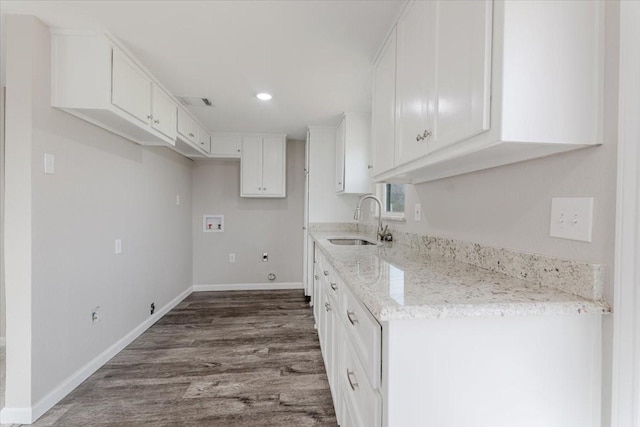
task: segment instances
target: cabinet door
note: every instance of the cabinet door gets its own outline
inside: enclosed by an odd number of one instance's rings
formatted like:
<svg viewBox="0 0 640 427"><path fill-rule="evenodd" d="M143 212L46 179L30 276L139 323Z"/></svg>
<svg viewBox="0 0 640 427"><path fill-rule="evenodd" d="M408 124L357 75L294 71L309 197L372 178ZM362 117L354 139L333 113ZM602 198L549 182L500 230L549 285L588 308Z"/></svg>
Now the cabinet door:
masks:
<svg viewBox="0 0 640 427"><path fill-rule="evenodd" d="M241 196L257 196L262 194L262 143L262 138L258 137L244 137L242 140L241 177Z"/></svg>
<svg viewBox="0 0 640 427"><path fill-rule="evenodd" d="M336 146L335 179L335 184L336 192L340 192L344 191L345 185L344 181L345 175L345 150L346 128L346 121L344 116L336 130Z"/></svg>
<svg viewBox="0 0 640 427"><path fill-rule="evenodd" d="M485 131L489 129L490 105L492 13L492 0L487 0L435 1L437 25L437 53L435 62L437 69L437 96L435 133L429 141L429 153Z"/></svg>
<svg viewBox="0 0 640 427"><path fill-rule="evenodd" d="M178 108L177 121L177 133L185 139L194 143L196 143L196 133L197 133L195 121L191 117L183 108Z"/></svg>
<svg viewBox="0 0 640 427"><path fill-rule="evenodd" d="M433 125L434 121L435 47L435 29L433 11L435 2L427 1L416 1L409 4L397 24L397 105L398 125L396 131L396 151L395 155L396 165L403 164L427 154L428 150L427 146L430 136L434 132Z"/></svg>
<svg viewBox="0 0 640 427"><path fill-rule="evenodd" d="M112 104L144 124L149 124L151 116L150 110L151 106L150 94L151 88L151 80L131 59L118 49L114 48L112 52L112 75L111 100Z"/></svg>
<svg viewBox="0 0 640 427"><path fill-rule="evenodd" d="M211 153L212 157L235 158L239 158L241 150L241 137L236 135L212 135L211 140Z"/></svg>
<svg viewBox="0 0 640 427"><path fill-rule="evenodd" d="M396 109L396 33L394 29L383 48L383 49L374 71L373 103L372 108L372 130L373 152L373 175L378 174L393 168L394 164L395 131Z"/></svg>
<svg viewBox="0 0 640 427"><path fill-rule="evenodd" d="M197 125L197 140L198 144L204 151L208 153L210 152L211 144L210 136L208 132L203 128L202 127Z"/></svg>
<svg viewBox="0 0 640 427"><path fill-rule="evenodd" d="M263 154L262 167L262 194L270 196L285 196L286 158L286 139L279 137L264 137L263 141L262 156Z"/></svg>
<svg viewBox="0 0 640 427"><path fill-rule="evenodd" d="M152 127L173 140L177 135L177 105L169 95L161 88L155 84L152 84L152 105L151 113L152 117Z"/></svg>

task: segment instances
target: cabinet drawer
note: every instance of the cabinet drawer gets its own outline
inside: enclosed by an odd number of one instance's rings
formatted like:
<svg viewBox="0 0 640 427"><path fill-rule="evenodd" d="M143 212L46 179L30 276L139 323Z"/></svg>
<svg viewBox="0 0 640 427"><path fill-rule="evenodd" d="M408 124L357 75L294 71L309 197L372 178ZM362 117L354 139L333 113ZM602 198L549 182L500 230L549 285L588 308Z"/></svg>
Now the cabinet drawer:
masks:
<svg viewBox="0 0 640 427"><path fill-rule="evenodd" d="M362 306L346 287L342 287L341 298L340 317L344 323L346 331L355 350L358 357L361 361L367 376L372 385L376 388L380 386L381 366L381 326L372 316L367 309Z"/></svg>
<svg viewBox="0 0 640 427"><path fill-rule="evenodd" d="M338 376L346 409L343 418L344 427L380 427L382 415L381 412L381 397L377 390L369 383L364 367L357 356L353 346L346 340L341 349L341 361L339 368Z"/></svg>

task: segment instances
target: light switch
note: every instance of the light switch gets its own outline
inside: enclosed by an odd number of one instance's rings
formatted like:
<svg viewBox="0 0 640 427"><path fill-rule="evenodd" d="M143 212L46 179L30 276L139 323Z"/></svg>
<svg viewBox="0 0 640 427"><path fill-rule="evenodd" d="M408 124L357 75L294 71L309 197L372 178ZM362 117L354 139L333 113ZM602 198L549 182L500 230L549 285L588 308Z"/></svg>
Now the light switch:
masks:
<svg viewBox="0 0 640 427"><path fill-rule="evenodd" d="M115 254L120 254L122 251L122 243L121 239L116 239L115 242Z"/></svg>
<svg viewBox="0 0 640 427"><path fill-rule="evenodd" d="M414 220L418 222L421 221L421 203L416 203L415 205L414 216Z"/></svg>
<svg viewBox="0 0 640 427"><path fill-rule="evenodd" d="M44 173L47 174L55 174L55 157L53 154L45 153L44 156Z"/></svg>
<svg viewBox="0 0 640 427"><path fill-rule="evenodd" d="M592 238L593 208L594 198L552 198L550 229L550 236L554 237L580 241L591 242Z"/></svg>

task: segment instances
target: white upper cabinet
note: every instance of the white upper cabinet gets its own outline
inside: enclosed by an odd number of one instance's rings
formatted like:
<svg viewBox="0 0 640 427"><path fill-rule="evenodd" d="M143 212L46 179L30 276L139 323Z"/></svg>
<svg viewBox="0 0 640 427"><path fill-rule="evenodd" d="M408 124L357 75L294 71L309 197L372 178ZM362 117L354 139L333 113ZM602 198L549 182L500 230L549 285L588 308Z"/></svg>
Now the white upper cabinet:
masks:
<svg viewBox="0 0 640 427"><path fill-rule="evenodd" d="M490 109L492 11L492 2L485 0L434 1L433 5L436 9L435 17L437 25L435 56L436 75L435 96L435 124L433 134L428 143L428 151L431 152L478 134L489 129Z"/></svg>
<svg viewBox="0 0 640 427"><path fill-rule="evenodd" d="M388 170L394 167L394 159L396 111L396 31L395 27L385 43L374 68L374 81L372 107L372 141L373 175Z"/></svg>
<svg viewBox="0 0 640 427"><path fill-rule="evenodd" d="M209 153L211 148L211 140L210 135L203 127L199 126L197 126L197 142L201 149L207 153Z"/></svg>
<svg viewBox="0 0 640 427"><path fill-rule="evenodd" d="M266 136L254 135L242 137L241 160L241 197L286 197L286 136Z"/></svg>
<svg viewBox="0 0 640 427"><path fill-rule="evenodd" d="M418 183L595 145L602 144L603 32L604 7L602 1L584 2L560 0L550 2L471 0L451 1L409 2L384 46L374 69L373 115L374 181ZM388 140L388 104L394 88L396 101L395 141ZM397 45L395 82L389 78L393 71L390 62L394 37ZM395 153L392 163L389 155L392 145Z"/></svg>
<svg viewBox="0 0 640 427"><path fill-rule="evenodd" d="M152 127L173 140L175 140L177 136L177 105L170 95L160 87L154 83L152 83L151 104L151 117Z"/></svg>
<svg viewBox="0 0 640 427"><path fill-rule="evenodd" d="M336 163L335 171L336 173L335 178L336 192L343 192L345 187L345 176L344 178L345 170L345 149L346 127L346 123L343 116L341 121L336 130Z"/></svg>
<svg viewBox="0 0 640 427"><path fill-rule="evenodd" d="M187 141L191 142L196 143L198 130L197 129L197 125L194 119L189 115L184 107L179 107L177 115L177 130L178 136Z"/></svg>
<svg viewBox="0 0 640 427"><path fill-rule="evenodd" d="M66 30L52 30L52 56L51 60L52 96L51 105L139 144L167 146L188 157L201 157L208 153L207 131L202 130L203 140L198 140L198 123L161 84L116 38L109 34L99 34Z"/></svg>
<svg viewBox="0 0 640 427"><path fill-rule="evenodd" d="M233 134L213 134L211 137L211 157L230 158L240 158L241 154L241 143L242 139L241 135Z"/></svg>
<svg viewBox="0 0 640 427"><path fill-rule="evenodd" d="M371 192L369 173L369 154L371 126L371 119L369 114L348 112L344 114L336 130L336 163L335 188L338 193L351 194L349 193L362 194Z"/></svg>
<svg viewBox="0 0 640 427"><path fill-rule="evenodd" d="M149 124L151 117L151 78L143 71L123 52L118 49L114 49L112 61L112 83L111 100L112 104L129 114L134 118L145 124Z"/></svg>
<svg viewBox="0 0 640 427"><path fill-rule="evenodd" d="M396 82L397 92L397 118L395 156L396 164L403 164L427 154L427 142L434 132L435 72L435 29L434 15L435 3L430 1L417 1L409 4L397 23L397 78Z"/></svg>

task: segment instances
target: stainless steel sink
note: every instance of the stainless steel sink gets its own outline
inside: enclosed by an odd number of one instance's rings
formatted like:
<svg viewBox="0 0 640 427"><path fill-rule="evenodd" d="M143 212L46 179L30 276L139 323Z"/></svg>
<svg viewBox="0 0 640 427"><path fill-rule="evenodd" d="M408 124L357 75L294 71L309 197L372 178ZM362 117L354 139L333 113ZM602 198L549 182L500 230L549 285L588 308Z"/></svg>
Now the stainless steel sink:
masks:
<svg viewBox="0 0 640 427"><path fill-rule="evenodd" d="M334 238L332 239L328 239L330 243L337 245L375 245L378 243L371 242L366 240L353 238Z"/></svg>

